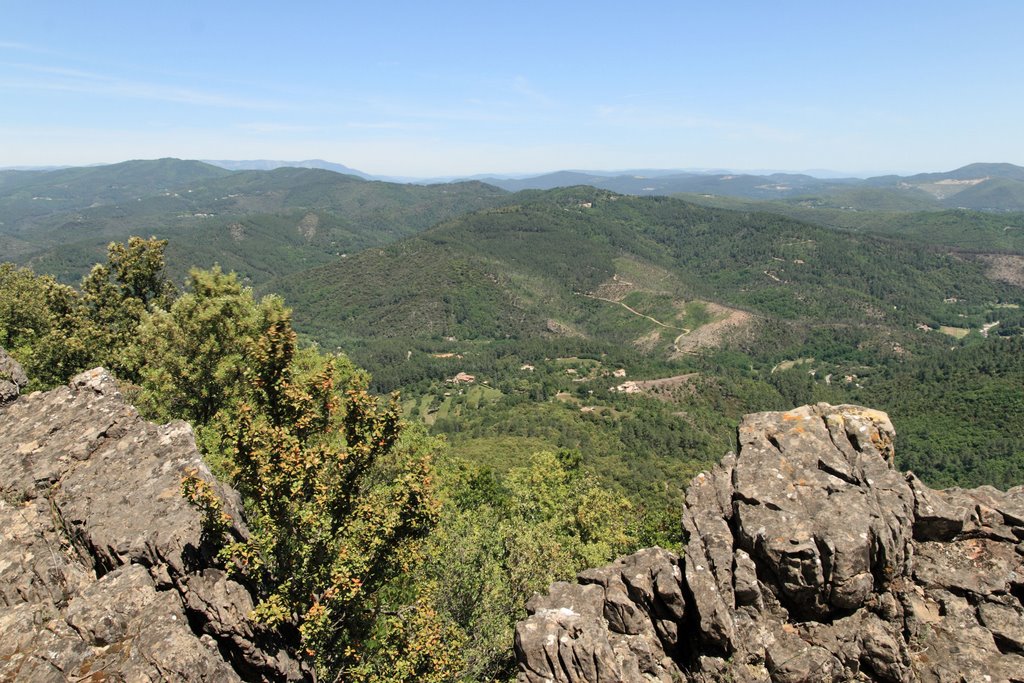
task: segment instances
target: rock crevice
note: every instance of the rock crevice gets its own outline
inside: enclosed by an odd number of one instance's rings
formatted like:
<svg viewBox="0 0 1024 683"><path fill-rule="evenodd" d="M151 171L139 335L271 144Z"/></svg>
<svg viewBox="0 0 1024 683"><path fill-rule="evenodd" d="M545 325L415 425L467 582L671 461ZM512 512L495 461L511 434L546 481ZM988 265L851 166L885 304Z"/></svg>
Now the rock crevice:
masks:
<svg viewBox="0 0 1024 683"><path fill-rule="evenodd" d="M738 427L739 452L694 479L687 490L682 522L686 540L684 559L657 547L620 559L609 566L580 573L577 584L555 584L546 596L536 596L527 606L529 616L516 627L516 646L521 683L621 681L973 681L980 671L991 681L1024 681L1024 488L935 491L893 468L894 430L886 414L857 406L817 404L786 412L748 415ZM659 591L676 600L669 611L630 586L626 576L659 576Z"/></svg>

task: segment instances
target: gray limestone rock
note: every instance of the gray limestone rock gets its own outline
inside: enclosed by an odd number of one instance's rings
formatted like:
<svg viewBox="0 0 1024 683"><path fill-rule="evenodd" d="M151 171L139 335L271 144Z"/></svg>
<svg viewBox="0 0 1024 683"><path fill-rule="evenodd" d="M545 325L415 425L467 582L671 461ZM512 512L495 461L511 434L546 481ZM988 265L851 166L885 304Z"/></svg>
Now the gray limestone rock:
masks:
<svg viewBox="0 0 1024 683"><path fill-rule="evenodd" d="M113 378L100 368L75 377L67 386L26 396L0 406L0 467L6 474L0 485L0 590L0 676L0 680L164 680L179 681L302 680L311 676L278 638L247 619L254 602L247 589L214 567L211 549L203 546L199 515L181 498L180 485L183 474L193 470L216 486L233 520L232 533L241 539L247 535L237 494L216 483L199 456L190 428L180 421L159 427L144 420L124 402Z"/></svg>
<svg viewBox="0 0 1024 683"><path fill-rule="evenodd" d="M28 384L28 379L20 364L7 354L4 349L0 347L0 404L8 403L19 397L20 391Z"/></svg>
<svg viewBox="0 0 1024 683"><path fill-rule="evenodd" d="M580 573L579 584L555 583L546 595L536 595L526 605L529 618L517 624L515 646L520 658L520 680L529 683L554 680L581 681L605 680L635 682L679 680L681 674L672 657L678 648L679 624L685 620L685 601L682 591L682 573L677 556L659 548L651 548L623 558L608 566Z"/></svg>
<svg viewBox="0 0 1024 683"><path fill-rule="evenodd" d="M681 525L687 539L684 559L671 559L672 596L678 591L683 603L647 623L651 591L643 581L629 580L624 567L649 565L651 549L579 575L582 586L556 584L547 596L535 598L521 629L550 634L554 617L564 605L580 617L570 624L562 616L556 640L572 630L571 643L587 643L594 658L610 657L598 679L565 667L532 668L544 648L516 635L521 681L675 680L684 681L1024 681L1024 488L935 491L892 468L894 431L886 414L860 407L819 404L785 412L748 415L739 428L739 452L690 483ZM669 571L657 575L668 584Z"/></svg>
<svg viewBox="0 0 1024 683"><path fill-rule="evenodd" d="M819 405L782 413L764 413L746 417L739 429L741 452L734 472L734 501L738 544L774 579L773 584L782 604L801 618L824 618L861 606L874 591L905 571L908 563L914 497L909 485L891 466L889 454L894 433L886 415L861 408Z"/></svg>

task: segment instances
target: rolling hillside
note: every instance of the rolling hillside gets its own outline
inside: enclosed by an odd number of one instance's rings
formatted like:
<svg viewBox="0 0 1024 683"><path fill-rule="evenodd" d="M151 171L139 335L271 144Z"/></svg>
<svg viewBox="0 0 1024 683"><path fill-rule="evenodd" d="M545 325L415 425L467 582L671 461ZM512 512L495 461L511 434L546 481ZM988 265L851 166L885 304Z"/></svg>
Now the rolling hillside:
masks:
<svg viewBox="0 0 1024 683"><path fill-rule="evenodd" d="M299 326L325 343L334 344L347 338L396 337L521 338L555 336L595 337L668 351L682 331L691 328L698 311L686 303L705 301L780 320L874 325L907 331L920 324L938 327L983 314L986 304L1019 295L1017 290L986 278L983 264L938 253L920 245L834 231L766 213L752 214L703 208L675 199L629 197L583 187L519 196L521 203L463 216L382 249L374 249L268 284L294 304ZM658 339L645 343L639 340L655 331ZM944 302L951 297L963 302L959 307Z"/></svg>
<svg viewBox="0 0 1024 683"><path fill-rule="evenodd" d="M199 162L164 159L48 172L7 172L0 176L0 242L6 257L73 283L103 255L106 243L135 234L153 235L171 240L168 256L170 270L179 280L190 265L207 266L215 262L243 274L253 283L331 260L341 254L385 244L462 213L506 202L504 191L478 182L426 186L373 182L320 169L282 168L269 171L230 171Z"/></svg>
<svg viewBox="0 0 1024 683"><path fill-rule="evenodd" d="M1019 347L1024 289L992 278L988 263L911 241L832 230L773 214L713 209L671 198L622 196L588 187L516 194L517 203L452 219L420 234L268 283L294 307L296 327L328 348L340 347L373 373L377 390L403 389L408 415L447 435L456 454L501 470L523 452L542 447L580 449L597 470L634 492L651 482L674 481L731 446L730 420L745 412L818 401L862 401L885 407L914 434L904 455L926 479L1010 484L1024 475L1017 463L1020 443L986 415L998 414L1015 424L1021 419L1016 399L1003 391L1018 379L1021 364L1013 360ZM986 379L955 372L941 392L917 378L938 376L965 361L994 367ZM959 421L942 444L927 436L927 426L956 414ZM982 456L989 447L1001 449L994 460Z"/></svg>
<svg viewBox="0 0 1024 683"><path fill-rule="evenodd" d="M100 258L105 242L140 233L167 237L171 274L179 278L187 265L219 264L243 274L260 292L284 294L301 333L329 349L341 348L373 373L375 391L403 390L407 415L448 436L454 454L499 470L538 448L579 450L597 473L642 497L652 482L667 486L655 497L679 495L675 485L731 448L732 424L743 413L818 401L867 403L889 409L898 425L907 424L912 447L901 451L923 476L945 481L1012 483L1021 480L1020 441L1003 427L1019 423L1020 409L1008 388L1019 385L1019 336L1024 328L1020 214L951 210L907 211L926 193L851 186L830 203L805 197L768 201L691 195L708 206L665 196L633 196L587 187L508 193L479 182L421 186L374 182L317 169L230 172L191 162L162 161L77 171L47 190L40 172L0 174L0 195L33 211L3 214L0 249L68 281ZM884 202L888 210L843 209L843 201ZM928 425L957 417L939 444ZM65 202L44 212L35 203ZM969 364L990 375L958 371ZM104 201L88 201L88 192L101 192Z"/></svg>

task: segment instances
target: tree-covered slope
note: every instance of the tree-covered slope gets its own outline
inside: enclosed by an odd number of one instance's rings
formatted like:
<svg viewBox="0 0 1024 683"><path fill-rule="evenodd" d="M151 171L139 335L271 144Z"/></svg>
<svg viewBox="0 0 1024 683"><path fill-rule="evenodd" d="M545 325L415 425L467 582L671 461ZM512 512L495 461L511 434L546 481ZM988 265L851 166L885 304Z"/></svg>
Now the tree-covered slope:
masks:
<svg viewBox="0 0 1024 683"><path fill-rule="evenodd" d="M610 310L620 322L644 317L653 327L684 332L685 302L699 299L735 307L756 315L794 321L882 326L907 331L918 325L939 326L982 315L990 304L1019 295L1019 290L987 279L983 264L936 251L920 244L835 231L767 213L750 213L708 209L674 199L629 197L585 188L518 194L519 204L463 216L383 249L367 251L269 284L295 304L298 323L311 335L330 345L358 337L530 337L555 334L614 337L617 325L602 325ZM660 274L661 286L650 283L619 298L601 293L618 283L634 284L623 270L626 266Z"/></svg>
<svg viewBox="0 0 1024 683"><path fill-rule="evenodd" d="M670 198L622 196L588 187L517 194L517 204L458 217L413 237L269 283L295 306L297 328L327 347L341 346L374 373L379 390L404 389L407 413L448 436L458 454L499 469L524 448L578 448L601 474L641 497L651 482L673 482L714 460L730 447L731 425L742 413L824 401L839 403L853 400L890 409L897 424L911 424L915 394L896 389L922 370L932 379L919 389L925 403L937 375L926 368L958 364L954 349L979 346L1002 358L1012 351L996 337L1019 335L1024 290L990 277L986 262L916 241L830 229L770 213L713 209ZM984 463L974 454L963 465L944 465L960 445L910 436L905 455L928 480L952 469L963 481L1018 482L1019 447L996 427L962 431L977 449L1006 441L997 459ZM943 400L920 418L932 422L957 414L966 427L979 410L1019 416L1019 408L1001 388L1016 380L1005 373L976 387L964 373L953 373ZM984 404L953 405L953 393L994 390ZM453 379L460 371L475 376L467 385ZM612 374L623 369L632 385Z"/></svg>
<svg viewBox="0 0 1024 683"><path fill-rule="evenodd" d="M145 233L172 240L167 259L170 273L180 281L189 266L219 263L255 282L327 261L340 254L391 242L461 213L505 202L503 191L477 182L425 186L375 182L320 169L282 168L269 171L230 171L198 162L164 159L96 167L13 174L0 187L0 242L7 257L72 283L103 255L107 242L122 240L132 234Z"/></svg>
<svg viewBox="0 0 1024 683"><path fill-rule="evenodd" d="M848 200L851 195L878 198L879 194L890 195L890 191L866 188L852 191L842 199L807 197L783 201L761 201L680 193L677 198L710 207L773 213L837 230L896 237L934 247L947 247L954 251L979 253L992 252L1024 253L1024 213L1017 211L982 211L970 209L923 209L915 202L874 202L870 205L859 205Z"/></svg>
<svg viewBox="0 0 1024 683"><path fill-rule="evenodd" d="M1024 180L1005 178L991 178L979 183L968 187L944 200L945 206L968 208L991 211L1021 211L1024 206Z"/></svg>

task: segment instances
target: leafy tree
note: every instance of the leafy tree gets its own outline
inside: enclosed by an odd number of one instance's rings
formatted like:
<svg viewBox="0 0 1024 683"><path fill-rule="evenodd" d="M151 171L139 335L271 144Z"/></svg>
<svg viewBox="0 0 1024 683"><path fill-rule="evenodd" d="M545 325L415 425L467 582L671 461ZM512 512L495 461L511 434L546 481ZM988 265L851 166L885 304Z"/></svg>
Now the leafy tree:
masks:
<svg viewBox="0 0 1024 683"><path fill-rule="evenodd" d="M111 243L108 247L108 264L96 264L82 282L80 292L58 283L49 275L36 276L31 270L7 264L0 265L0 341L23 365L37 387L43 388L67 381L72 375L91 366L103 365L123 379L135 383L142 360L135 337L140 321L147 311L163 309L170 305L175 290L163 274L163 254L166 241L133 237L125 244Z"/></svg>
<svg viewBox="0 0 1024 683"><path fill-rule="evenodd" d="M18 268L11 264L0 264L0 344L22 364L36 388L44 388L59 383L84 368L89 358L89 350L78 334L83 322L79 314L80 298L73 288L58 283L49 275L38 276L27 268Z"/></svg>
<svg viewBox="0 0 1024 683"><path fill-rule="evenodd" d="M175 294L173 286L165 277L163 256L167 241L153 238L147 240L133 236L126 244L112 243L108 246L108 264L96 264L81 283L81 323L77 335L90 350L92 361L112 371L122 379L134 382L138 381L141 360L136 352L135 333L145 313L152 309L167 309Z"/></svg>
<svg viewBox="0 0 1024 683"><path fill-rule="evenodd" d="M524 465L511 469L501 482L490 472L469 464L454 464L444 473L449 487L441 521L429 542L428 556L434 560L423 566L424 581L436 587L436 607L462 630L464 668L461 681L508 680L515 677L511 646L514 625L523 615L523 605L534 592L543 591L554 580L569 580L583 568L599 565L638 547L636 512L625 498L608 490L583 470L581 454L571 451L534 453Z"/></svg>
<svg viewBox="0 0 1024 683"><path fill-rule="evenodd" d="M139 328L137 350L146 357L140 368L142 391L138 401L154 419L184 418L196 425L206 425L242 387L245 353L259 332L260 314L250 291L242 287L234 273L225 274L216 266L209 270L192 270L184 293L167 310L157 309L145 315ZM281 304L268 300L262 304L263 309Z"/></svg>
<svg viewBox="0 0 1024 683"><path fill-rule="evenodd" d="M419 541L434 527L437 517L431 461L436 442L423 436L404 435L396 397L384 401L366 392L367 377L343 360L298 350L289 312L277 298L265 298L259 307L239 296L235 281L213 272L193 274L193 282L234 297L232 305L219 309L215 297L206 300L208 314L229 316L236 303L256 317L259 333L244 344L242 375L234 387L238 400L222 406L211 423L223 467L243 497L251 535L246 541L229 543L222 552L229 565L258 587L261 597L253 616L271 626L298 625L304 648L327 679L388 681L425 680L446 670L454 651L446 649L445 624L437 620L428 596L418 594L390 605L389 584L417 561ZM195 311L200 299L188 299L168 316ZM413 614L401 628L393 617L398 609ZM210 505L193 494L191 498L202 510ZM186 491L195 490L194 476L185 480ZM406 655L388 649L386 643L407 650ZM195 375L197 368L186 368L180 377ZM179 402L183 408L199 410L202 406ZM186 322L208 319L203 316L183 317ZM147 378L157 372L145 369Z"/></svg>

